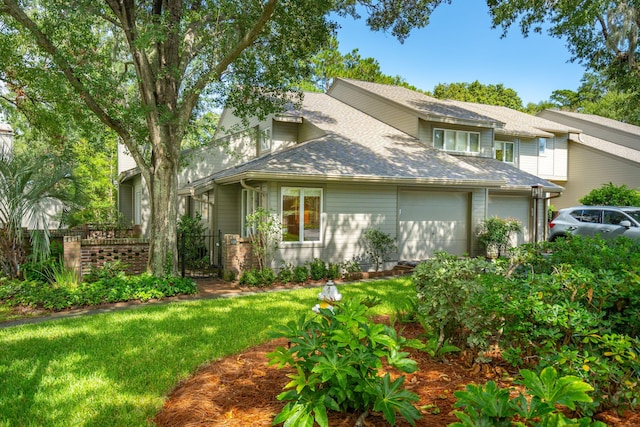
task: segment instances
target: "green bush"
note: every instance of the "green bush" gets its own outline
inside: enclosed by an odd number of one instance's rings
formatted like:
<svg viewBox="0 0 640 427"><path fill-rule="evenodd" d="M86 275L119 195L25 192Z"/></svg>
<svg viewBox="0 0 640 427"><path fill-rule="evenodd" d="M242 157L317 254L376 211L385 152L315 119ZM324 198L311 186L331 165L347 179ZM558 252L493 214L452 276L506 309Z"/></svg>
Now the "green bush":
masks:
<svg viewBox="0 0 640 427"><path fill-rule="evenodd" d="M495 263L458 259L452 256L439 254L417 267L414 275L418 296L418 312L439 338L439 342L482 351L489 344L497 344L504 350L503 357L514 366L540 370L553 366L561 376L576 376L594 387L593 402L579 404L584 414L611 407L635 406L640 396L637 374L640 370L640 273L640 242L627 239L606 240L576 237L556 242L521 246L510 259Z"/></svg>
<svg viewBox="0 0 640 427"><path fill-rule="evenodd" d="M269 268L265 268L261 269L253 269L245 271L241 274L239 281L239 285L245 285L251 287L266 287L270 286L275 282L276 278L275 272Z"/></svg>
<svg viewBox="0 0 640 427"><path fill-rule="evenodd" d="M288 402L273 422L288 425L313 425L314 421L322 427L328 427L327 410L367 412L371 410L381 412L391 425L395 425L396 415L400 415L413 425L420 415L412 403L418 400L418 396L402 388L404 376L392 381L388 373L384 376L377 375L382 367L382 359L402 372L415 372L418 363L406 357L409 354L400 350L405 347L421 347L420 342L400 337L391 326L372 323L366 316L368 308L361 300L353 299L336 304L332 310L321 309L321 314L310 318L301 317L298 321L275 327L271 336L288 338L290 344L287 348L279 347L268 355L271 364L276 364L281 368L288 365L296 369L296 373L289 376L292 380L277 398Z"/></svg>
<svg viewBox="0 0 640 427"><path fill-rule="evenodd" d="M302 266L298 266L294 267L293 272L293 282L298 283L302 283L306 281L309 277L309 271L307 267L303 265Z"/></svg>
<svg viewBox="0 0 640 427"><path fill-rule="evenodd" d="M484 304L479 304L480 298L487 298L484 283L493 277L495 269L493 264L483 259L461 258L438 251L433 257L417 266L412 277L417 293L417 312L427 330L438 337L436 352L446 341L458 345L481 348L486 348L489 344L487 335L496 327L492 325L491 307Z"/></svg>
<svg viewBox="0 0 640 427"><path fill-rule="evenodd" d="M519 392L516 397L511 397L511 390L499 388L494 381L487 382L485 386L471 384L467 385L465 390L453 392L457 399L455 406L464 410L453 412L460 421L449 425L452 427L497 426L510 426L514 425L531 426L567 426L572 425L584 427L606 427L604 423L586 418L578 420L567 417L559 408L565 407L571 410L576 410L576 402L592 402L592 398L587 393L594 389L578 378L570 376L557 377L557 372L552 368L545 368L539 376L528 370L520 371L523 380L515 382L525 386L525 393Z"/></svg>
<svg viewBox="0 0 640 427"><path fill-rule="evenodd" d="M92 306L104 303L111 303L134 300L140 300L144 301L183 294L194 294L198 291L195 282L188 278L159 278L146 274L136 276L118 276L108 279L100 279L92 283L82 283L75 288L63 287L37 281L11 281L0 287L0 301L10 306L27 306L43 308L56 311L78 306Z"/></svg>
<svg viewBox="0 0 640 427"><path fill-rule="evenodd" d="M602 185L600 188L593 189L590 193L579 199L579 202L584 205L624 206L640 206L640 191L628 188L625 184L617 186L612 183Z"/></svg>
<svg viewBox="0 0 640 427"><path fill-rule="evenodd" d="M377 272L384 262L388 260L390 255L398 249L395 240L389 234L385 233L378 229L367 229L364 233L365 249L366 255L369 261L373 263Z"/></svg>
<svg viewBox="0 0 640 427"><path fill-rule="evenodd" d="M285 283L293 282L294 275L292 270L294 269L293 264L282 261L281 266L275 279L280 282Z"/></svg>
<svg viewBox="0 0 640 427"><path fill-rule="evenodd" d="M328 272L327 267L324 261L318 258L314 258L312 261L308 262L309 273L311 280L321 280L326 278Z"/></svg>
<svg viewBox="0 0 640 427"><path fill-rule="evenodd" d="M519 220L511 218L490 217L482 221L477 236L479 240L484 246L488 254L495 252L498 257L506 255L508 249L511 245L511 240L514 235L522 232L522 226Z"/></svg>

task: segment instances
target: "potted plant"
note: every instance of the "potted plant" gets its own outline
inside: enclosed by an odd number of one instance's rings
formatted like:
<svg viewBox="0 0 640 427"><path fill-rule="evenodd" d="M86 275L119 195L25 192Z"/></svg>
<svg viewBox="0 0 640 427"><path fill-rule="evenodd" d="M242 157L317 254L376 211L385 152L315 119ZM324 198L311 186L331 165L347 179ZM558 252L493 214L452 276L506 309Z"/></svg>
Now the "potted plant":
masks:
<svg viewBox="0 0 640 427"><path fill-rule="evenodd" d="M511 240L514 235L522 232L522 226L519 220L511 218L490 217L482 221L477 236L481 243L485 246L487 258L493 258L502 256L506 254L507 249L511 244Z"/></svg>

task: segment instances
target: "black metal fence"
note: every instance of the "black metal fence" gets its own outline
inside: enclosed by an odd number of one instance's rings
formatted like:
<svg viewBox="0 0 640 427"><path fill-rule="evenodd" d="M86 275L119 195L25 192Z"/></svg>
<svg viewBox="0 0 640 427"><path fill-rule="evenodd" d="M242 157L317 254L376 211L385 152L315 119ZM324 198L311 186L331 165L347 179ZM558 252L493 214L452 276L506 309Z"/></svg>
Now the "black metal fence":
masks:
<svg viewBox="0 0 640 427"><path fill-rule="evenodd" d="M179 267L182 277L204 278L211 277L220 277L222 273L222 234L219 229L217 234L196 235L187 233L183 233L178 236L178 243Z"/></svg>

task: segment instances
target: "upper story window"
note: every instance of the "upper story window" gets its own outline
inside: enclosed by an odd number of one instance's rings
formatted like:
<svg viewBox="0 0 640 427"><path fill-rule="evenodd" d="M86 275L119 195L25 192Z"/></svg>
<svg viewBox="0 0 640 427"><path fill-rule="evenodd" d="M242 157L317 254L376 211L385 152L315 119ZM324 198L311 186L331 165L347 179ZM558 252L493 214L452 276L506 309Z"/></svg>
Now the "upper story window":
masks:
<svg viewBox="0 0 640 427"><path fill-rule="evenodd" d="M458 131L454 130L434 129L434 147L440 149L447 151L465 153L479 153L480 149L480 134L476 132Z"/></svg>
<svg viewBox="0 0 640 427"><path fill-rule="evenodd" d="M539 156L544 156L546 155L547 145L547 138L539 138L538 140L539 150L538 152Z"/></svg>
<svg viewBox="0 0 640 427"><path fill-rule="evenodd" d="M509 163L514 163L514 142L499 141L495 141L495 158L498 160Z"/></svg>
<svg viewBox="0 0 640 427"><path fill-rule="evenodd" d="M271 135L271 128L267 128L260 132L260 153L263 153L271 150L271 144L272 140Z"/></svg>
<svg viewBox="0 0 640 427"><path fill-rule="evenodd" d="M283 187L282 190L281 202L282 210L281 216L282 220L282 242L317 242L321 241L322 196L324 191L320 188L299 188Z"/></svg>

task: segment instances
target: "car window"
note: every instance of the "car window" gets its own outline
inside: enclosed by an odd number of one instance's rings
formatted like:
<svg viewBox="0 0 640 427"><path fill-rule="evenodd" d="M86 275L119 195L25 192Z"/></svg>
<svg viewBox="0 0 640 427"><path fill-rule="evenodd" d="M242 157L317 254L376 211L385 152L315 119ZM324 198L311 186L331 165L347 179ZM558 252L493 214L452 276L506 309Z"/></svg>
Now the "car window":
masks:
<svg viewBox="0 0 640 427"><path fill-rule="evenodd" d="M626 211L626 213L634 219L639 223L640 223L640 210L635 210L633 211Z"/></svg>
<svg viewBox="0 0 640 427"><path fill-rule="evenodd" d="M628 220L628 218L622 212L606 210L603 213L603 223L606 224L618 225L620 222L624 220Z"/></svg>
<svg viewBox="0 0 640 427"><path fill-rule="evenodd" d="M601 211L593 209L586 209L582 210L578 210L571 212L571 216L572 216L577 220L581 222L588 223L600 223L600 217Z"/></svg>

